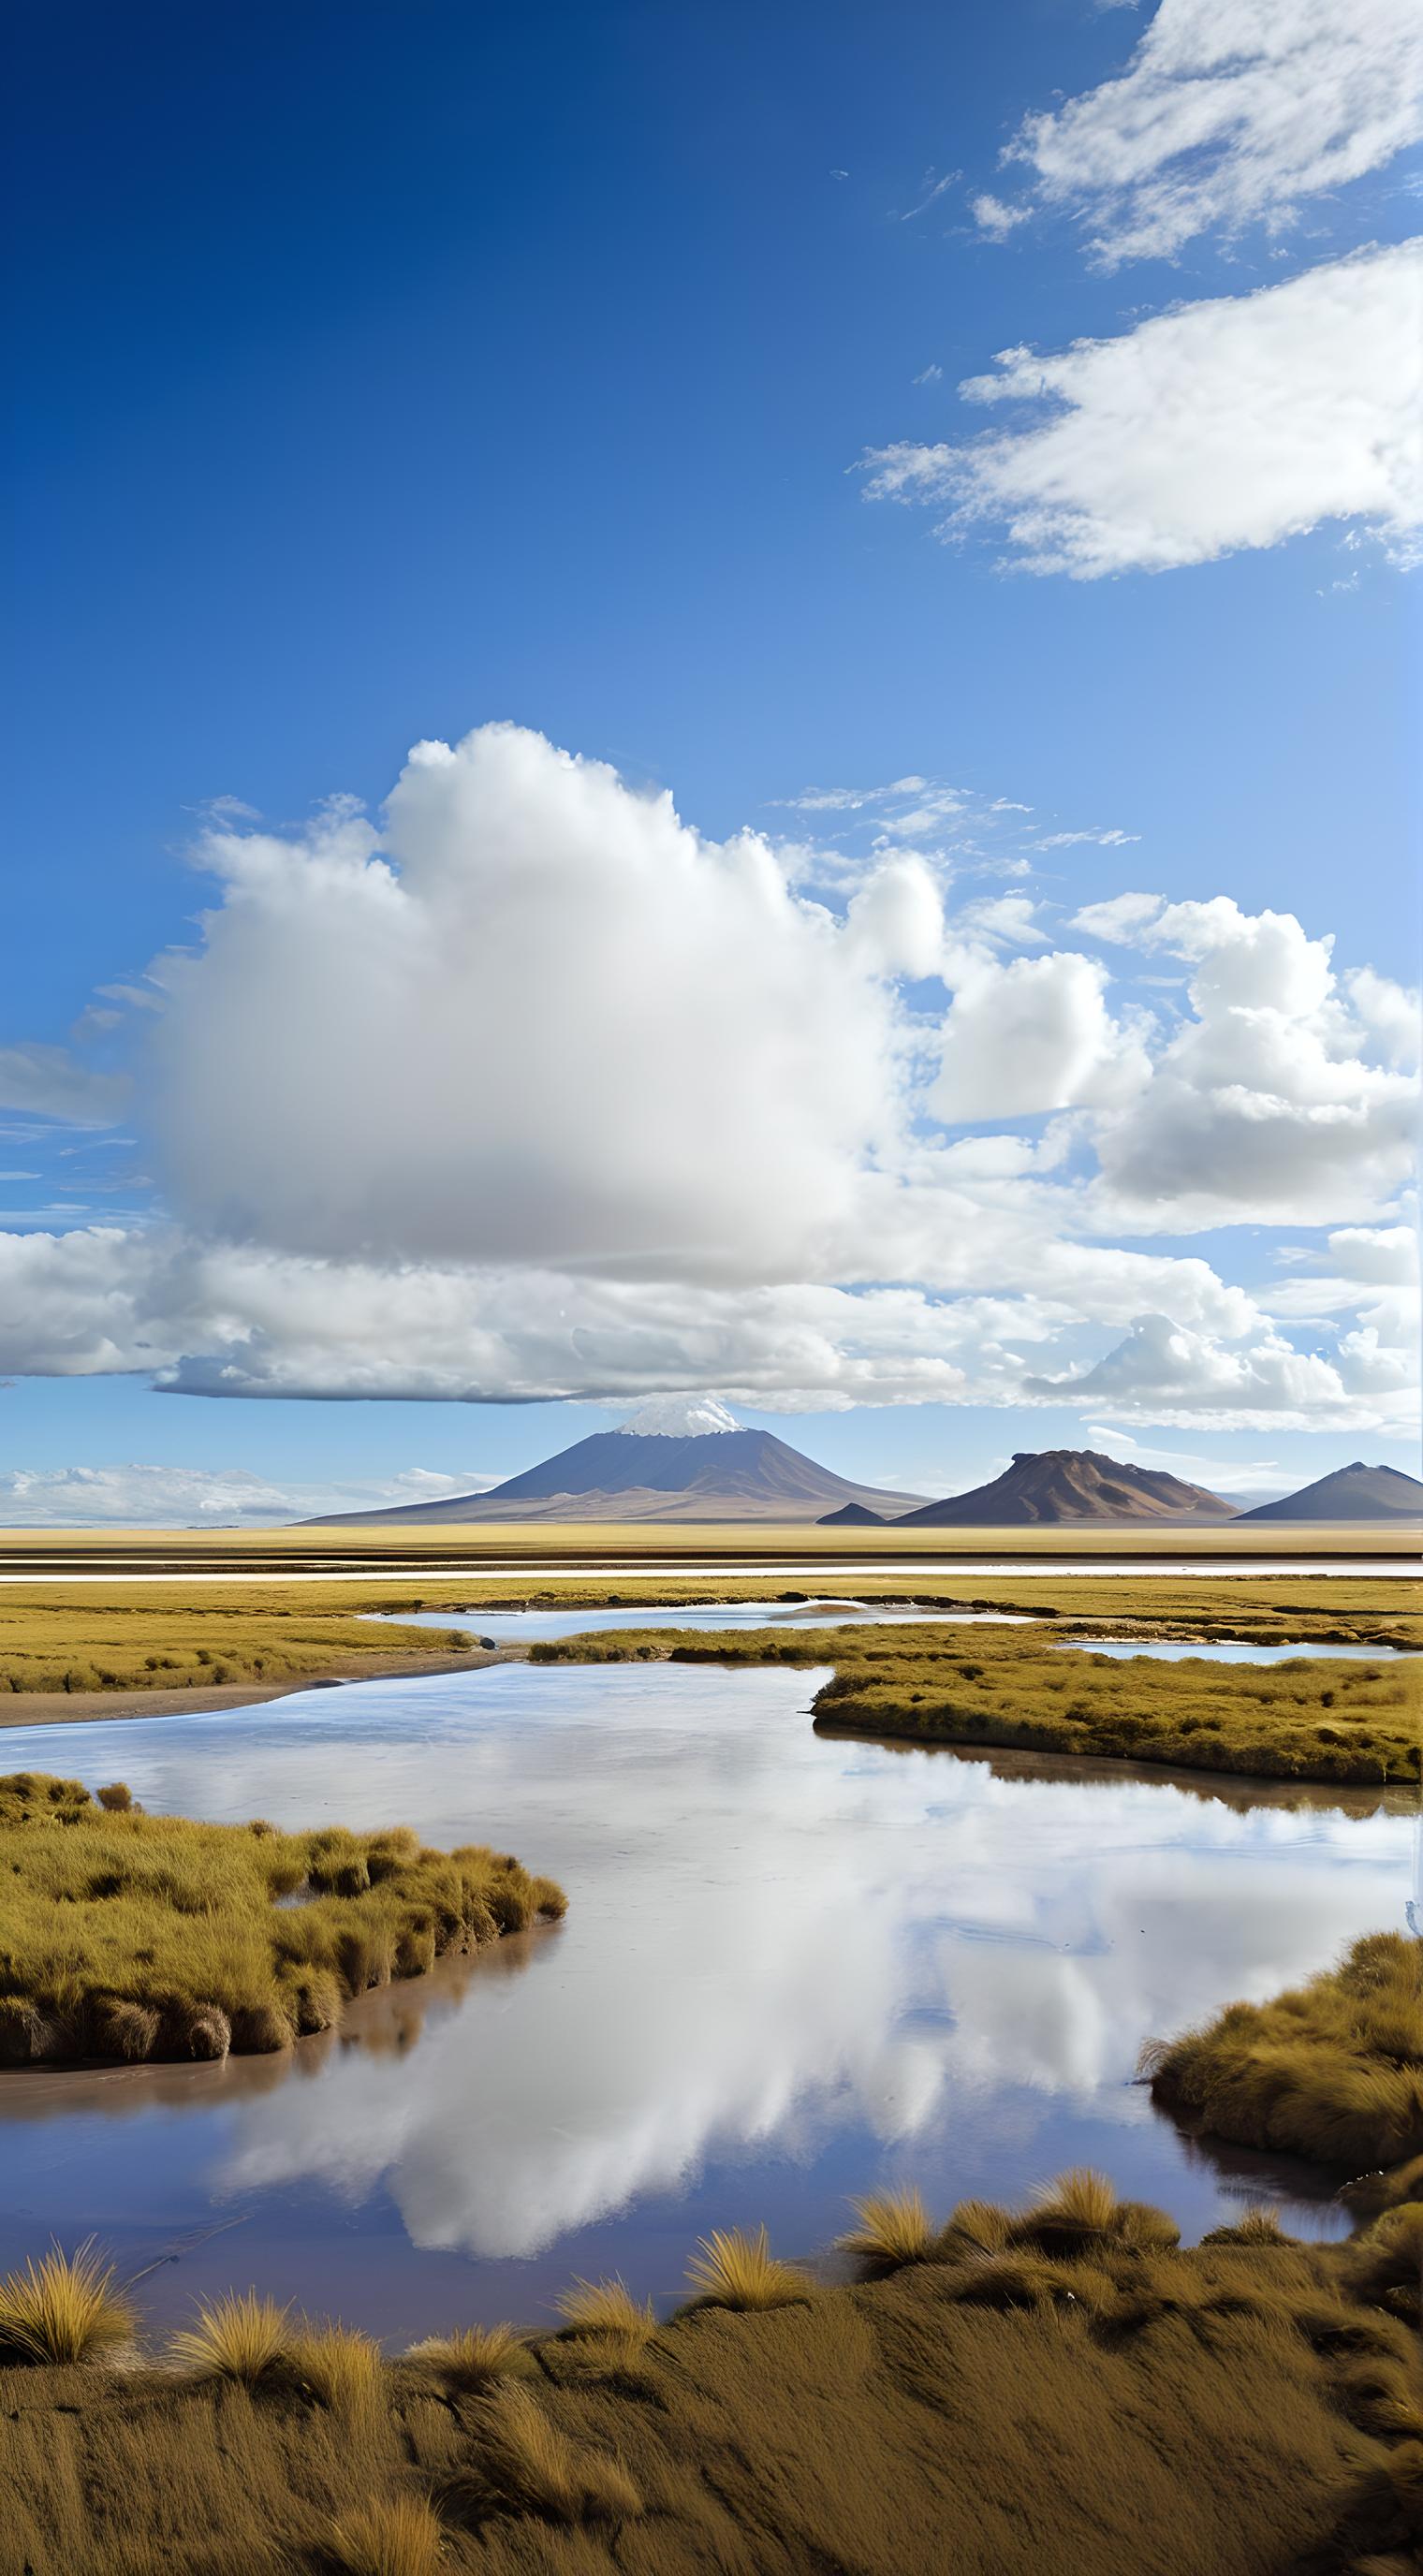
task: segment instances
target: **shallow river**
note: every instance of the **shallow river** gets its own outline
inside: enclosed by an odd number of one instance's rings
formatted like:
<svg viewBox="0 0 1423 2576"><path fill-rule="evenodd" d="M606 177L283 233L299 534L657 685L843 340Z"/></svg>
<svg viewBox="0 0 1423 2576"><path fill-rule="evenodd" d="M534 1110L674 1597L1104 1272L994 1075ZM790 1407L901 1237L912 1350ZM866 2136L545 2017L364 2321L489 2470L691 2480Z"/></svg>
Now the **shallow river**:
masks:
<svg viewBox="0 0 1423 2576"><path fill-rule="evenodd" d="M296 1694L246 1712L10 1731L5 1764L126 1780L149 1808L289 1823L410 1821L435 1842L488 1838L564 1881L568 1921L363 2000L344 2029L279 2058L183 2068L0 2074L0 2262L93 2232L116 2256L152 2315L185 2313L196 2294L248 2282L403 2340L472 2317L541 2323L570 2276L620 2270L636 2290L673 2302L693 2240L711 2225L766 2222L780 2251L815 2255L845 2226L850 2192L913 2179L940 2212L963 2194L1017 2195L1073 2162L1104 2165L1124 2190L1168 2205L1191 2235L1264 2192L1305 2232L1336 2233L1338 2213L1287 2170L1236 2157L1233 2172L1183 2141L1130 2078L1139 2042L1308 1972L1361 1932L1403 1920L1412 1818L1319 1790L1303 1808L1226 1783L1193 1791L1161 1778L817 1736L807 1714L818 1672L512 1666Z"/></svg>
<svg viewBox="0 0 1423 2576"><path fill-rule="evenodd" d="M477 1635L498 1644L546 1642L581 1634L645 1628L732 1632L755 1627L874 1625L1010 1625L1044 1627L1028 1613L916 1610L829 1598L796 1605L745 1602L702 1606L589 1608L579 1611L430 1610L360 1614L376 1623L420 1626ZM1059 1639L1049 1634L1045 1640L1055 1650L1099 1653L1113 1657L1274 1664L1302 1657L1389 1662L1406 1650L1383 1646L1348 1644L1111 1640L1091 1638Z"/></svg>

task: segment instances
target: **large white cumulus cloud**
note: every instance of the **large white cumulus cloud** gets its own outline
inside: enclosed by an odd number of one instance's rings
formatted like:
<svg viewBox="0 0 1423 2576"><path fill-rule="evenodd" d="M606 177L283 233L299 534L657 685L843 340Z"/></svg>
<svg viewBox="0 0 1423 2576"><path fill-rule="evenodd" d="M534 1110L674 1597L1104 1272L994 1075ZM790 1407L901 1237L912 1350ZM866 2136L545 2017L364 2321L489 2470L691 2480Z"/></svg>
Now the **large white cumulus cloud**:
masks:
<svg viewBox="0 0 1423 2576"><path fill-rule="evenodd" d="M1372 969L1347 969L1292 916L1129 891L1081 908L1055 945L1045 904L957 891L942 866L893 846L841 870L833 909L791 877L796 858L750 835L708 843L653 797L515 727L415 751L378 829L346 801L297 834L216 824L197 853L222 886L193 946L157 962L157 1008L142 1014L137 1091L167 1184L151 1222L0 1235L0 1370L74 1376L123 1371L202 1395L618 1401L704 1388L767 1410L920 1403L1088 1403L1121 1419L1406 1425L1414 1398L1416 1309L1400 1205L1415 1112L1416 1000ZM1263 1222L1331 1236L1241 1286L1166 1237Z"/></svg>
<svg viewBox="0 0 1423 2576"><path fill-rule="evenodd" d="M880 949L923 937L924 891L897 882L846 931L791 892L767 844L753 835L710 845L679 821L668 795L636 795L605 765L573 757L520 727L493 724L457 745L418 744L389 801L382 847L365 819L339 808L300 840L214 831L202 854L225 882L199 953L169 960L152 1109L172 1194L198 1223L305 1254L552 1262L756 1277L802 1272L826 1229L843 1219L856 1166L893 1134L898 1105Z"/></svg>

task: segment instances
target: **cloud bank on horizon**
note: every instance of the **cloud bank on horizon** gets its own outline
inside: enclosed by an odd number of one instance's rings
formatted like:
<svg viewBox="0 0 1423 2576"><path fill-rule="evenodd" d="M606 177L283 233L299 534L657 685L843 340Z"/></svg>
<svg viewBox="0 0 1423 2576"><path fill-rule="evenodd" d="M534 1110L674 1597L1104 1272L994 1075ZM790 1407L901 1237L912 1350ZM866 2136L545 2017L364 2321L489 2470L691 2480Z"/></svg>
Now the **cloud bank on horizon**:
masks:
<svg viewBox="0 0 1423 2576"><path fill-rule="evenodd" d="M619 1400L695 1387L771 1411L914 1403L1085 1404L1122 1424L1406 1429L1416 1414L1413 1239L1405 1217L1418 1093L1417 999L1286 915L1129 891L1056 922L1028 896L959 898L931 796L917 849L879 838L849 895L827 892L811 844L702 839L672 806L523 728L501 723L414 749L377 828L343 799L293 835L215 818L195 855L220 886L195 945L157 958L134 1034L135 1100L164 1186L148 1223L0 1235L0 1367L23 1373L147 1372L159 1387L204 1395ZM1244 1225L1277 1229L1284 1271L1273 1289L1232 1284L1200 1253L1154 1245Z"/></svg>

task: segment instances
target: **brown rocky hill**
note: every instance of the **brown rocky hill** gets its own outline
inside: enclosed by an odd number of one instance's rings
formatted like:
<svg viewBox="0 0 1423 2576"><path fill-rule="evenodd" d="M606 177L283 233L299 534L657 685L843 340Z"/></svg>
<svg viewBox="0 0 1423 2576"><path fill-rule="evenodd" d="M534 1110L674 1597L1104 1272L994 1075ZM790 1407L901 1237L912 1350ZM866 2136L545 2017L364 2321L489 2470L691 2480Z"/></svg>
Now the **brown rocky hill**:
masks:
<svg viewBox="0 0 1423 2576"><path fill-rule="evenodd" d="M1017 1453L1005 1473L982 1487L902 1514L898 1526L1009 1526L1072 1521L1205 1522L1235 1519L1236 1508L1216 1494L1165 1473L1118 1461L1095 1451L1054 1450L1041 1453Z"/></svg>
<svg viewBox="0 0 1423 2576"><path fill-rule="evenodd" d="M1252 1509L1240 1516L1249 1522L1315 1520L1328 1522L1413 1520L1423 1523L1423 1483L1392 1467L1354 1462L1279 1500Z"/></svg>

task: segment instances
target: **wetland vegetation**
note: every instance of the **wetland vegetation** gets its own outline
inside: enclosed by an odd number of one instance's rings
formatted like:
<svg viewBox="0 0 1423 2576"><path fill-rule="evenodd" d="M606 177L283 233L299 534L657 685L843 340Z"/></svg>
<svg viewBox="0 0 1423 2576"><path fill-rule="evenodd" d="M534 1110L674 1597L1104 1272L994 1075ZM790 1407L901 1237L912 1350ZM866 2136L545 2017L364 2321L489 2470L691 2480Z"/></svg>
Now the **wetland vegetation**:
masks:
<svg viewBox="0 0 1423 2576"><path fill-rule="evenodd" d="M0 1709L21 1725L40 1712L34 1703L180 1690L269 1692L300 1687L320 1678L435 1668L474 1649L468 1625L401 1627L399 1613L449 1611L452 1620L482 1611L631 1607L627 1586L598 1579L499 1586L459 1577L412 1584L264 1581L234 1587L193 1578L135 1583L19 1584L0 1590ZM1150 1577L1074 1577L1057 1598L1041 1579L983 1578L929 1570L907 1590L901 1578L856 1577L854 1596L878 1607L1025 1613L1062 1640L1075 1634L1423 1646L1423 1624L1400 1603L1398 1585L1381 1579L1312 1576L1174 1583ZM729 1577L699 1584L654 1572L636 1584L635 1606L654 1612L731 1601L794 1607L807 1597L764 1578ZM5 1707L17 1694L31 1705Z"/></svg>
<svg viewBox="0 0 1423 2576"><path fill-rule="evenodd" d="M1259 1668L1194 1661L1164 1662L1061 1652L1058 1631L975 1629L972 1634L888 1625L863 1629L767 1628L695 1637L653 1628L573 1637L531 1646L534 1662L580 1662L667 1659L683 1663L834 1665L813 1703L817 1720L866 1735L1108 1757L1180 1768L1334 1783L1417 1785L1423 1739L1418 1664L1302 1660Z"/></svg>
<svg viewBox="0 0 1423 2576"><path fill-rule="evenodd" d="M142 1813L119 1782L91 1795L80 1781L19 1772L0 1779L0 2064L91 2058L132 2062L272 2051L335 2022L346 1999L372 1986L421 1974L445 1951L470 1949L565 1911L564 1894L550 1879L532 1876L513 1858L476 1845L446 1852L429 1848L406 1826L359 1834L338 1827L292 1834L266 1823L216 1824Z"/></svg>
<svg viewBox="0 0 1423 2576"><path fill-rule="evenodd" d="M1234 2002L1204 2029L1148 2046L1142 2061L1156 2101L1209 2137L1252 2148L1283 2151L1355 2176L1365 2167L1376 2169L1375 2199L1384 2206L1408 2189L1423 2195L1423 1945L1415 1938L1381 1931L1355 1943L1342 1962L1262 2004Z"/></svg>

